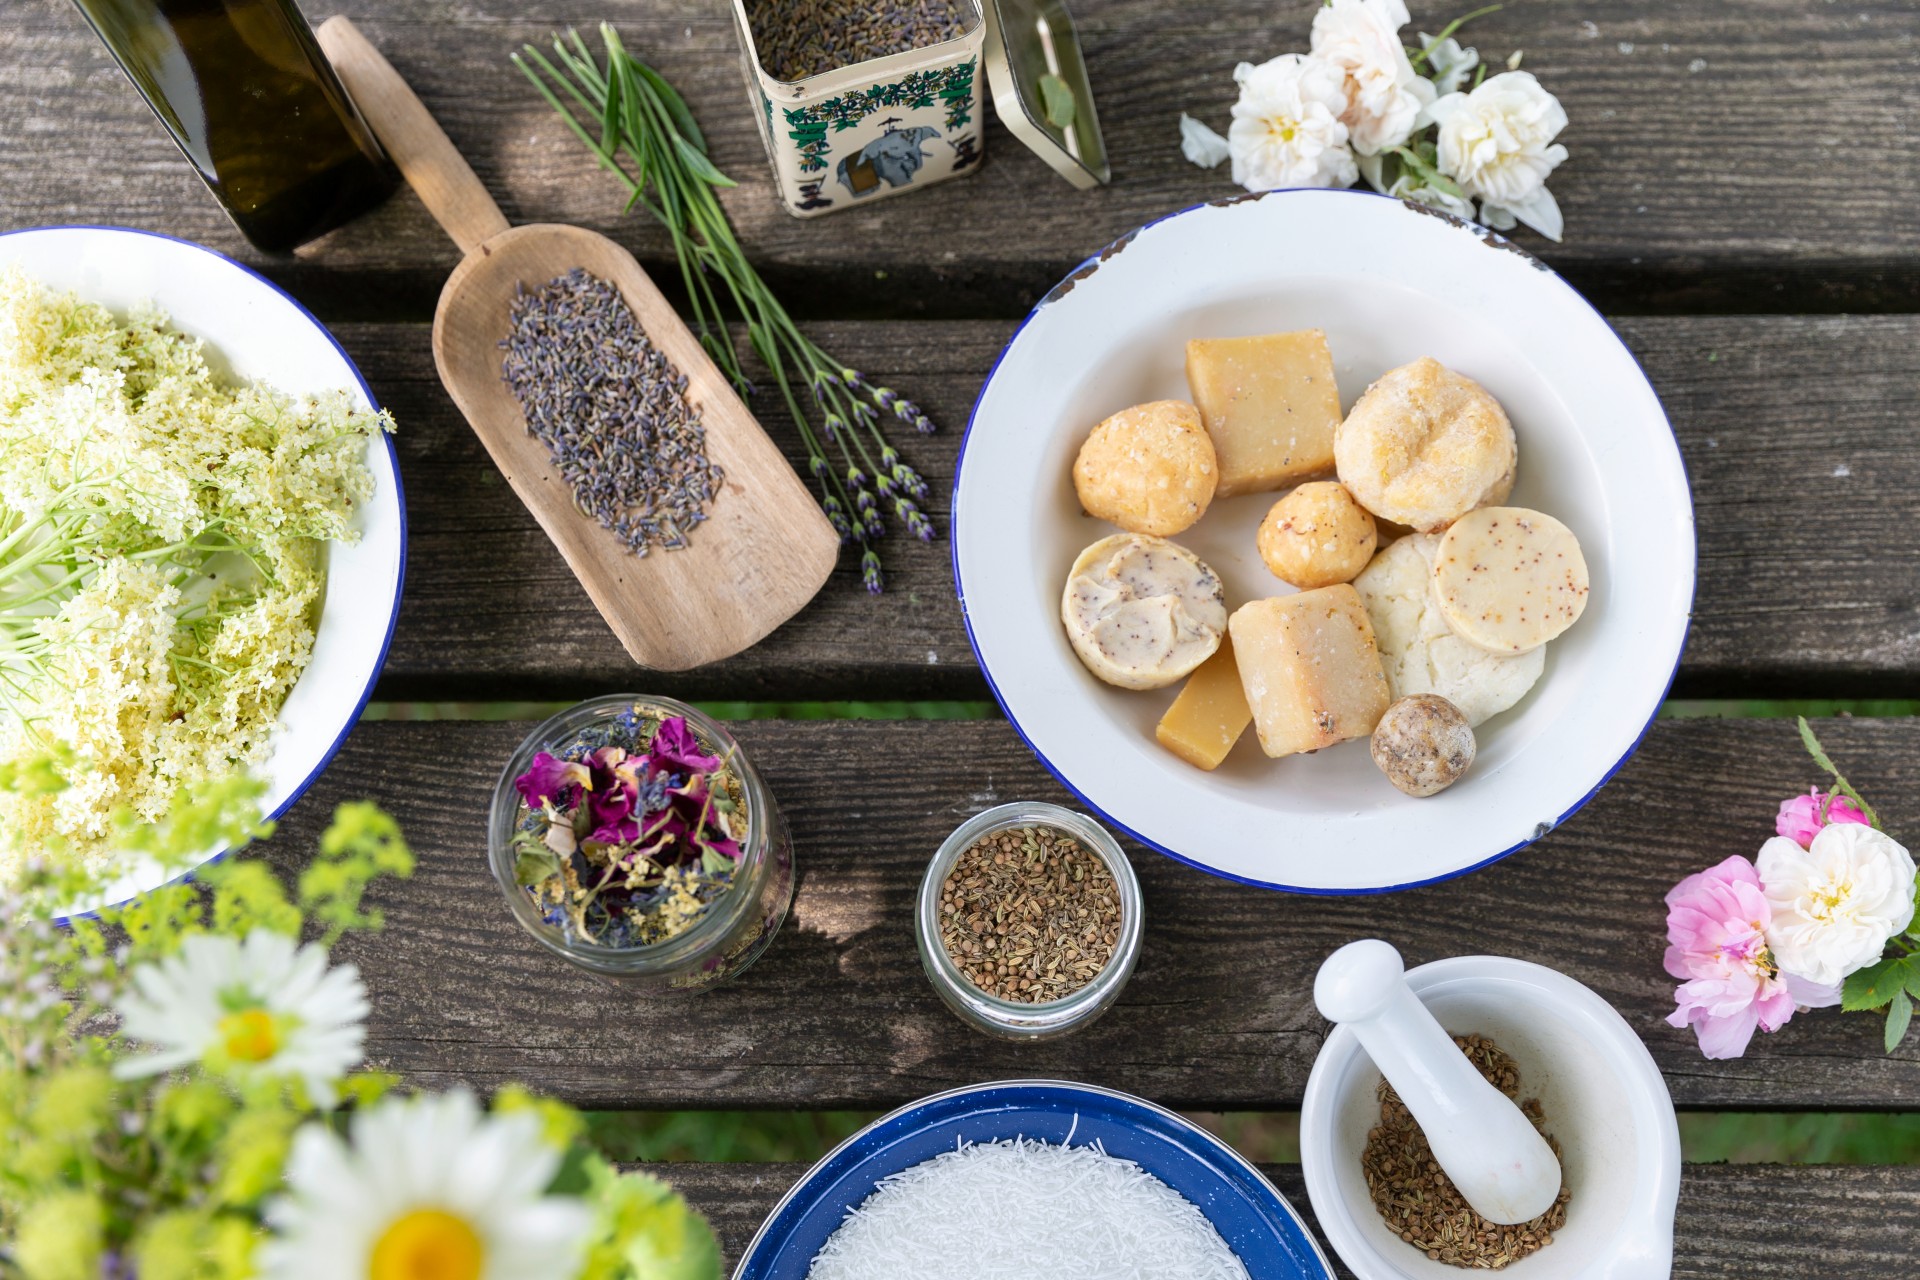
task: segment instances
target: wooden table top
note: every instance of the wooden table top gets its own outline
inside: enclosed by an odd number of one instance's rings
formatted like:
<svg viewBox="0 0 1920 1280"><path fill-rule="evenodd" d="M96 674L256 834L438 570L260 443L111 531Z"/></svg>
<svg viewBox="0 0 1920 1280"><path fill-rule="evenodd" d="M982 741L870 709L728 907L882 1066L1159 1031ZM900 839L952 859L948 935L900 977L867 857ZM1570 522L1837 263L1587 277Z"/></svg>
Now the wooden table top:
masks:
<svg viewBox="0 0 1920 1280"><path fill-rule="evenodd" d="M1308 987L1320 956L1363 932L1395 938L1411 963L1476 950L1534 960L1570 972L1610 999L1649 1044L1680 1107L1898 1110L1920 1106L1920 1046L1882 1054L1877 1019L1821 1015L1758 1038L1744 1060L1710 1063L1665 1022L1673 985L1661 970L1663 893L1682 874L1755 847L1770 806L1812 773L1785 721L1664 721L1596 801L1532 849L1466 879L1382 898L1309 900L1232 885L1134 848L1152 924L1137 975L1116 1010L1083 1035L1036 1047L989 1042L950 1017L920 975L907 904L928 853L962 817L994 802L1065 795L1002 721L907 723L751 722L738 730L792 822L802 876L791 919L763 960L731 987L669 1006L614 996L551 961L506 918L484 866L483 812L494 769L527 726L456 721L365 724L267 849L285 869L298 866L334 803L367 796L396 812L422 860L414 879L378 890L389 928L341 945L374 990L371 1058L424 1084L523 1082L591 1107L884 1107L953 1085L1017 1074L1087 1079L1188 1108L1295 1108L1323 1032ZM1519 49L1572 118L1554 188L1568 220L1565 245L1518 238L1601 306L1645 365L1674 424L1692 483L1699 533L1699 592L1676 696L1719 698L1920 698L1920 4L1915 1L1512 0L1469 30L1482 49ZM606 18L685 92L736 188L724 202L753 258L821 345L921 402L945 431L900 443L934 485L939 527L959 436L985 371L1024 310L1084 256L1148 218L1235 189L1179 157L1178 112L1224 116L1234 62L1302 46L1311 5L1264 0L1074 0L1116 173L1112 187L1075 193L994 124L980 173L928 192L802 224L777 208L722 0L528 0L508 6L431 0L308 0L309 18L347 12L415 86L514 221L572 221L614 235L665 281L672 251L658 227L619 214L621 196L505 60L518 44ZM888 540L889 593L869 599L851 561L791 624L738 658L672 678L635 669L439 389L427 324L456 252L409 193L294 258L268 259L246 247L65 0L10 0L0 34L0 227L106 222L163 231L225 251L282 283L333 327L395 418L412 530L406 600L378 697L434 700L567 699L632 687L694 699L986 698L952 592L948 548ZM1690 1168L1682 1197L1678 1272L1690 1276L1920 1275L1920 1170ZM1824 722L1820 734L1897 831L1920 831L1920 721ZM785 1165L672 1169L735 1249L799 1170ZM1471 4L1419 0L1413 27L1433 30ZM754 405L795 459L798 444L765 397ZM1275 1178L1304 1210L1297 1169Z"/></svg>

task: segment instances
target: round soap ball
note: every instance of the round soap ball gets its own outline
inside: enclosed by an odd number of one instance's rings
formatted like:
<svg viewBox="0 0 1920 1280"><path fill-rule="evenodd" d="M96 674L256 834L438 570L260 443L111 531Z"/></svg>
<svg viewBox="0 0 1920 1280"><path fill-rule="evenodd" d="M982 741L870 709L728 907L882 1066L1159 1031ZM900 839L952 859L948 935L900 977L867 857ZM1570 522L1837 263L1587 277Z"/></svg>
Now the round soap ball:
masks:
<svg viewBox="0 0 1920 1280"><path fill-rule="evenodd" d="M1439 540L1433 563L1434 596L1449 627L1461 638L1489 652L1504 655L1528 653L1564 633L1583 614L1590 592L1589 572L1576 536L1562 522L1544 513L1525 508L1492 506L1476 510L1456 521Z"/></svg>
<svg viewBox="0 0 1920 1280"><path fill-rule="evenodd" d="M1387 707L1372 735L1369 746L1374 762L1398 790L1417 799L1432 796L1452 785L1467 773L1475 758L1477 747L1474 731L1459 708L1438 694L1419 694L1398 699Z"/></svg>
<svg viewBox="0 0 1920 1280"><path fill-rule="evenodd" d="M1196 408L1185 401L1167 400L1138 405L1118 412L1097 425L1082 445L1072 471L1078 499L1088 513L1131 532L1167 537L1183 532L1199 520L1212 501L1219 477L1216 451Z"/></svg>
<svg viewBox="0 0 1920 1280"><path fill-rule="evenodd" d="M1382 375L1360 397L1335 433L1334 451L1337 475L1358 501L1376 516L1423 532L1436 532L1475 507L1503 502L1513 487L1518 453L1513 428L1499 402L1478 383L1426 357Z"/></svg>
<svg viewBox="0 0 1920 1280"><path fill-rule="evenodd" d="M1343 485L1332 480L1302 484L1274 504L1257 531L1257 547L1262 560L1278 578L1300 589L1313 589L1352 581L1369 564L1377 544L1376 522Z"/></svg>

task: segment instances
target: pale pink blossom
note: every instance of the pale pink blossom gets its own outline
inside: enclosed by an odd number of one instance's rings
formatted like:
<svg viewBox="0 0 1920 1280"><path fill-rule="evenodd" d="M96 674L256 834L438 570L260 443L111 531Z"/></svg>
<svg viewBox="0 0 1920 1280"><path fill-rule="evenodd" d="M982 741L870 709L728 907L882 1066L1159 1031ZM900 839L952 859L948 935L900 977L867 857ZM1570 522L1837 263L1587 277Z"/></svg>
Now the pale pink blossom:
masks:
<svg viewBox="0 0 1920 1280"><path fill-rule="evenodd" d="M1675 994L1677 1009L1668 1019L1670 1025L1694 1028L1703 1055L1710 1059L1736 1058L1744 1053L1756 1029L1773 1032L1790 1020L1797 1007L1820 1007L1838 1002L1837 987L1822 987L1781 974L1769 949L1766 937L1772 914L1754 863L1737 855L1704 872L1685 878L1667 894L1669 948L1664 959L1667 972L1683 981Z"/></svg>
<svg viewBox="0 0 1920 1280"><path fill-rule="evenodd" d="M1781 803L1776 820L1776 834L1793 840L1804 849L1809 848L1814 838L1824 826L1839 823L1868 824L1868 818L1848 797L1836 795L1828 806L1823 792L1816 788L1807 795L1795 796ZM1821 815L1824 806L1825 812L1824 821Z"/></svg>

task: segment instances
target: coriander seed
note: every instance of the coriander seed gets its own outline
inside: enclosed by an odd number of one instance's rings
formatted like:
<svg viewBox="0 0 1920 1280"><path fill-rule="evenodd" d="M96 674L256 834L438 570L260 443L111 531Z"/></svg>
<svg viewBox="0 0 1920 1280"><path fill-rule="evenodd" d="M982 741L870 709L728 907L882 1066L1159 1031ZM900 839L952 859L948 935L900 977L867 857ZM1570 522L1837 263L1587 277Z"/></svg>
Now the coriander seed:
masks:
<svg viewBox="0 0 1920 1280"><path fill-rule="evenodd" d="M1391 1231L1432 1260L1469 1269L1500 1269L1551 1244L1553 1232L1565 1226L1569 1189L1563 1185L1553 1205L1541 1216L1517 1225L1494 1224L1473 1211L1435 1160L1424 1132L1384 1078L1376 1090L1380 1103L1380 1122L1370 1130L1362 1156L1362 1168L1373 1204ZM1545 1131L1543 1110L1537 1097L1520 1101L1519 1071L1513 1059L1483 1035L1454 1036L1454 1042L1485 1078L1518 1104L1559 1156L1559 1144Z"/></svg>
<svg viewBox="0 0 1920 1280"><path fill-rule="evenodd" d="M938 912L941 942L952 962L974 986L989 995L1013 1002L1038 1004L1064 999L1096 978L1111 959L1121 934L1122 912L1119 890L1105 861L1068 834L1043 826L1025 826L987 834L963 851L941 885Z"/></svg>

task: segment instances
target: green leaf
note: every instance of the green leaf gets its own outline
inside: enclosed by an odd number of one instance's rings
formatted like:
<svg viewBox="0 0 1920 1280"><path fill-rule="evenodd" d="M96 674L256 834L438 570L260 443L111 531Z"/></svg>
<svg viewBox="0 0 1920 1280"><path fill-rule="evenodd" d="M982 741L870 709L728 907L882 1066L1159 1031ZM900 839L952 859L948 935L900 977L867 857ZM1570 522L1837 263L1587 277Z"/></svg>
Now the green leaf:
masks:
<svg viewBox="0 0 1920 1280"><path fill-rule="evenodd" d="M675 128L704 155L708 152L708 145L694 117L685 101L669 83L649 66L633 59L633 68L655 93L673 120Z"/></svg>
<svg viewBox="0 0 1920 1280"><path fill-rule="evenodd" d="M1425 185L1453 196L1464 198L1464 193L1452 179L1440 171L1434 163L1415 150L1404 147L1393 148L1393 154L1399 156L1409 171L1415 175Z"/></svg>
<svg viewBox="0 0 1920 1280"><path fill-rule="evenodd" d="M1913 1006L1908 994L1903 989L1894 996L1887 1016L1884 1043L1885 1051L1890 1054L1896 1049L1907 1033L1911 1021Z"/></svg>
<svg viewBox="0 0 1920 1280"><path fill-rule="evenodd" d="M733 187L738 185L718 169L704 153L683 137L676 133L673 137L675 151L690 170L710 185L718 187Z"/></svg>
<svg viewBox="0 0 1920 1280"><path fill-rule="evenodd" d="M562 866L558 855L536 839L529 838L518 843L516 847L515 872L516 883L524 887L536 886L554 875L561 874Z"/></svg>
<svg viewBox="0 0 1920 1280"><path fill-rule="evenodd" d="M620 82L616 76L610 80L602 114L602 125L600 147L602 151L612 153L619 138L622 110L622 95Z"/></svg>
<svg viewBox="0 0 1920 1280"><path fill-rule="evenodd" d="M1045 117L1050 124L1063 131L1071 126L1075 118L1077 104L1071 88L1057 75L1047 73L1038 78Z"/></svg>
<svg viewBox="0 0 1920 1280"><path fill-rule="evenodd" d="M1920 973L1907 957L1894 957L1881 960L1848 976L1843 984L1842 1009L1846 1011L1876 1010L1885 1007L1912 984L1920 983Z"/></svg>

